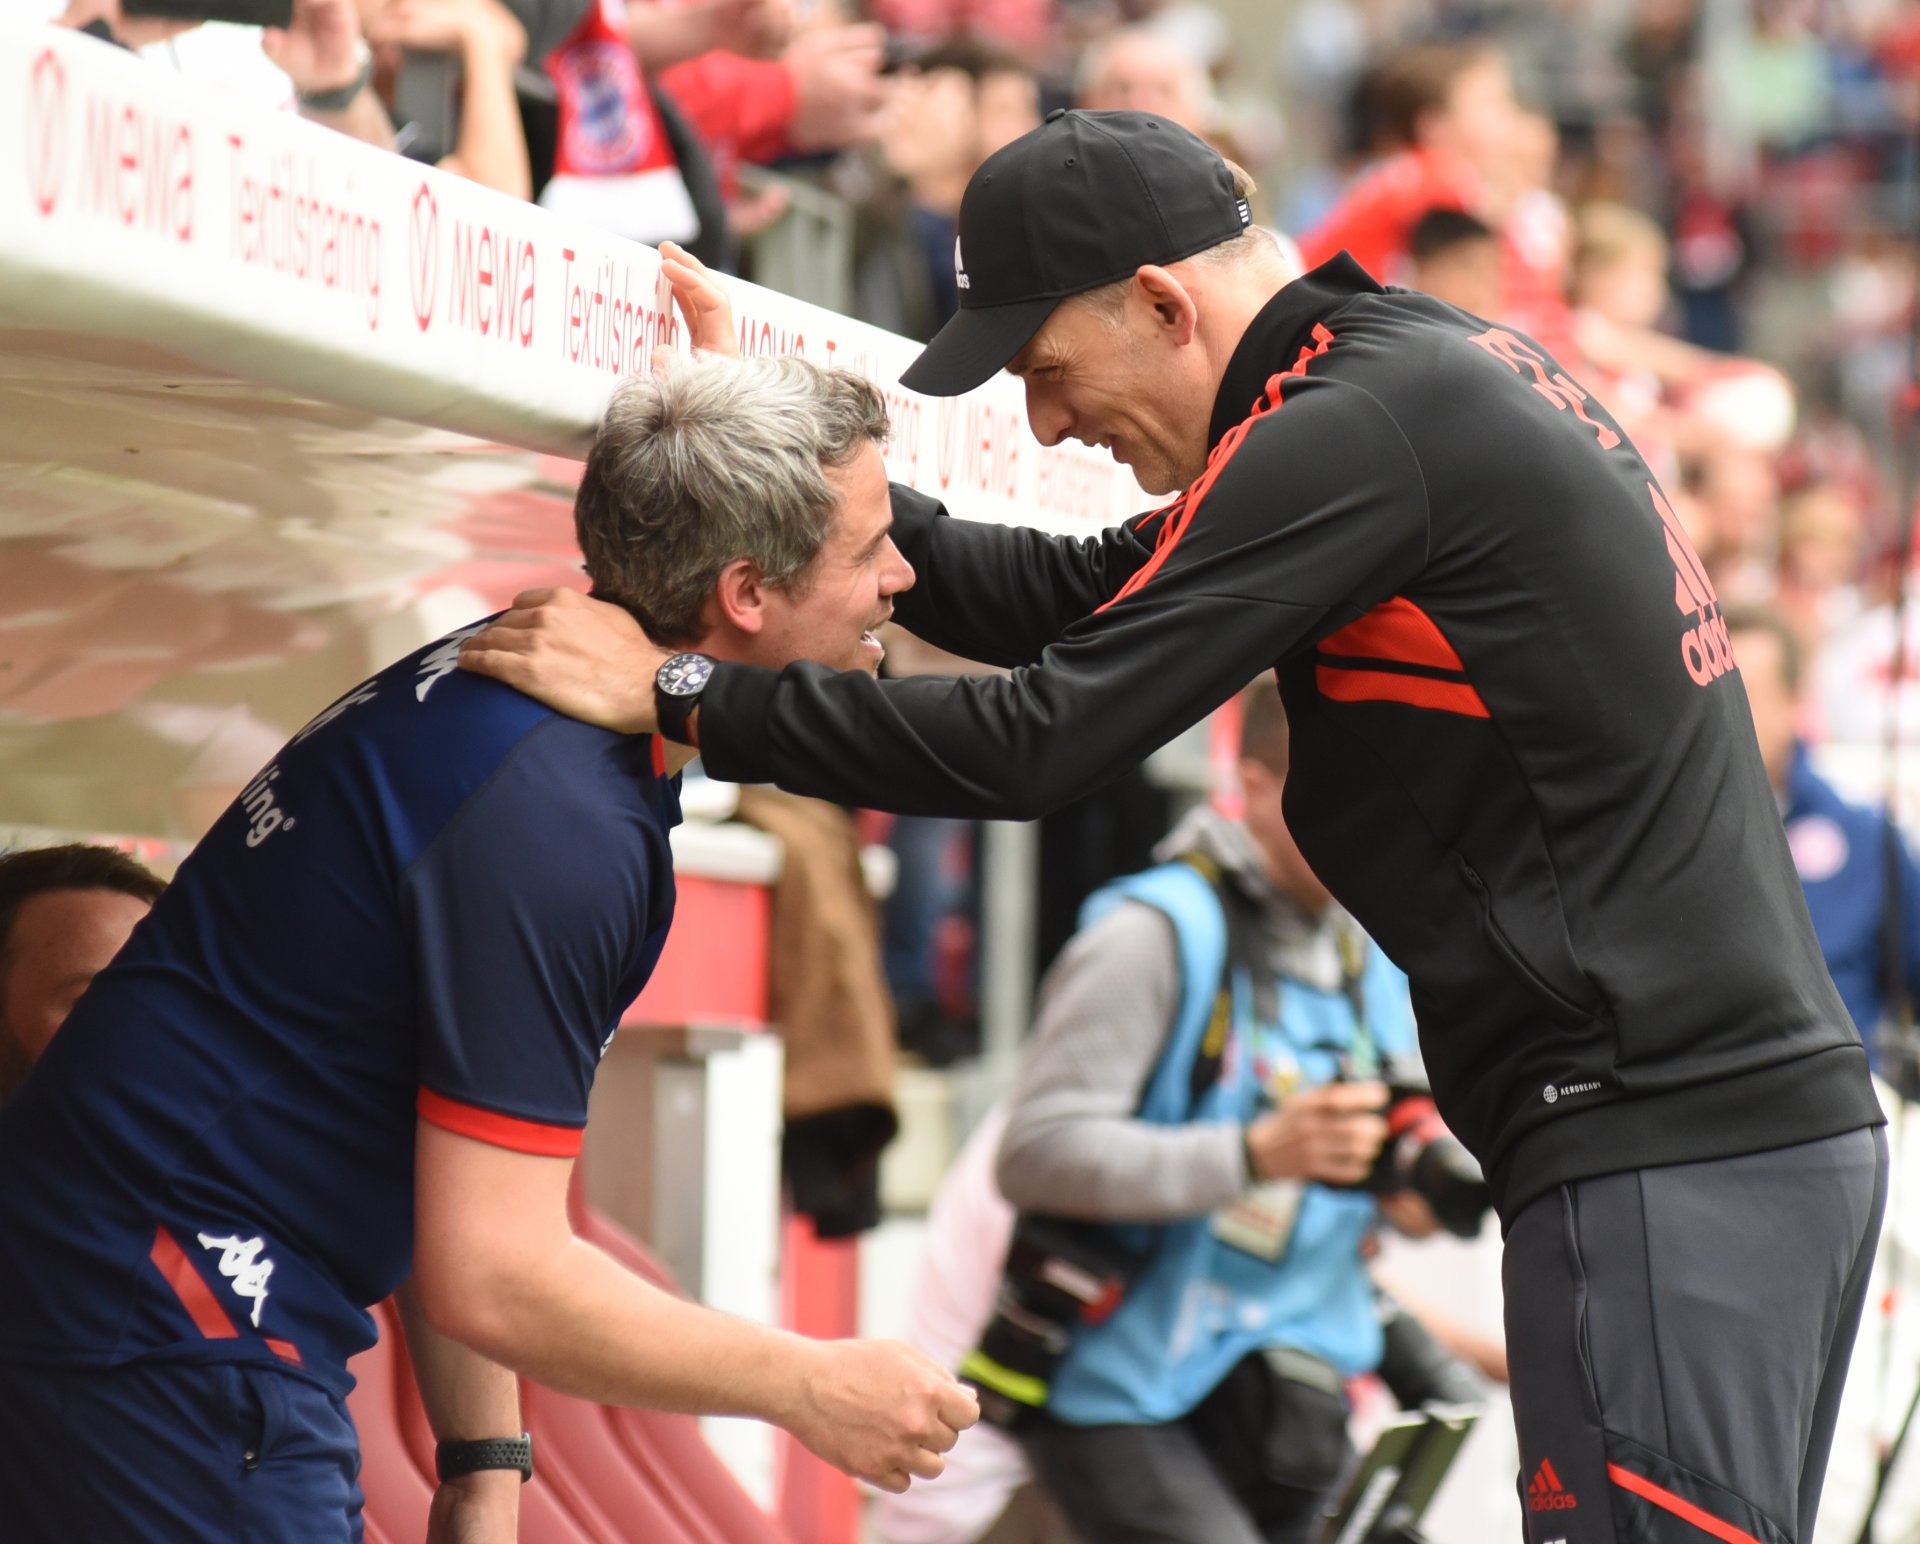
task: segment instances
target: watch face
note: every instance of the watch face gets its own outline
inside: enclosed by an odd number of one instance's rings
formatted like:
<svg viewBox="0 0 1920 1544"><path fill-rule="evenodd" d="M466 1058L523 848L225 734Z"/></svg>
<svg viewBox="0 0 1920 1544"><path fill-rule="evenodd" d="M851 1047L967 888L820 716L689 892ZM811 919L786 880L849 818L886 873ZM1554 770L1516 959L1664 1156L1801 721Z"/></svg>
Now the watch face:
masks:
<svg viewBox="0 0 1920 1544"><path fill-rule="evenodd" d="M681 698L698 696L705 688L711 676L715 662L709 657L695 653L681 653L673 656L664 662L657 673L656 682L658 689L666 695Z"/></svg>

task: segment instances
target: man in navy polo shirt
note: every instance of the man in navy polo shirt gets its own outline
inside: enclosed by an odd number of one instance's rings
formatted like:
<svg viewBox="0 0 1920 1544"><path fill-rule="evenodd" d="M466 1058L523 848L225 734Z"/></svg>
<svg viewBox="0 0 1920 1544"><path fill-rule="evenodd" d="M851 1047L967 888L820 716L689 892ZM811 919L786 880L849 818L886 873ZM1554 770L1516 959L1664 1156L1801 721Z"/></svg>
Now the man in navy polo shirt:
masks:
<svg viewBox="0 0 1920 1544"><path fill-rule="evenodd" d="M0 1122L0 1530L13 1544L359 1540L361 1505L345 1363L373 1339L367 1306L398 1290L423 1395L441 1445L433 1540L511 1540L531 1455L518 1424L515 1372L585 1398L779 1422L829 1461L891 1489L940 1470L940 1454L975 1414L971 1395L927 1358L894 1343L814 1342L724 1316L653 1289L571 1234L564 1202L600 1054L654 966L671 921L680 747L596 730L454 665L474 624L396 663L323 710L254 778L183 865L173 886L77 1007ZM596 591L631 608L650 630L723 658L874 668L876 630L914 574L891 541L882 402L864 380L793 361L696 359L620 389L589 458L575 515Z"/></svg>
<svg viewBox="0 0 1920 1544"><path fill-rule="evenodd" d="M1731 608L1725 618L1746 686L1762 756L1782 811L1788 840L1821 952L1848 1011L1879 1068L1886 990L1896 978L1912 1000L1920 1001L1920 871L1905 841L1884 812L1848 802L1813 769L1806 747L1797 736L1803 669L1801 645L1785 618L1768 607Z"/></svg>

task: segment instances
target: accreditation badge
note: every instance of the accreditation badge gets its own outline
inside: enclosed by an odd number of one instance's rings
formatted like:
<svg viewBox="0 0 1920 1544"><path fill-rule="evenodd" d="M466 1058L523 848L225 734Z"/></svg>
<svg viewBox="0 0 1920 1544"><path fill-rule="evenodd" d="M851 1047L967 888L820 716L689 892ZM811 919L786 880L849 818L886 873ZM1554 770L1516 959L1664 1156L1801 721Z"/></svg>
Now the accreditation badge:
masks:
<svg viewBox="0 0 1920 1544"><path fill-rule="evenodd" d="M1288 1250L1305 1189L1304 1183L1295 1179L1258 1182L1230 1204L1215 1211L1210 1220L1211 1236L1228 1246L1270 1263L1279 1261Z"/></svg>

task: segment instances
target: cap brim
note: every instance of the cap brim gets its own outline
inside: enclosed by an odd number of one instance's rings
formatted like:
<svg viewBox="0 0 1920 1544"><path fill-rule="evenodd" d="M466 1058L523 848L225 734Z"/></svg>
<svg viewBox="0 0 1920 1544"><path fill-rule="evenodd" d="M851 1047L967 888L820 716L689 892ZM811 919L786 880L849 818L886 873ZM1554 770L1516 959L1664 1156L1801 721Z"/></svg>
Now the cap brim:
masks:
<svg viewBox="0 0 1920 1544"><path fill-rule="evenodd" d="M998 306L959 310L901 376L901 383L912 390L931 396L955 396L971 390L986 382L1024 348L1060 303L1059 298L1042 298Z"/></svg>

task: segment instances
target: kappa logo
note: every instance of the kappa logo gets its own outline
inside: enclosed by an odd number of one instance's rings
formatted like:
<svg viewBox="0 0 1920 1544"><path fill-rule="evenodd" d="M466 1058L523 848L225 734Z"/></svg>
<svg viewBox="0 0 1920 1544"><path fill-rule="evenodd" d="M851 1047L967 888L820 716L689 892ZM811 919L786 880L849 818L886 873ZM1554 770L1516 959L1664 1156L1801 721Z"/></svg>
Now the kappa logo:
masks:
<svg viewBox="0 0 1920 1544"><path fill-rule="evenodd" d="M227 1277L235 1294L252 1302L250 1321L255 1328L259 1328L261 1315L268 1295L268 1281L275 1267L271 1260L260 1258L265 1241L259 1236L243 1240L236 1236L214 1236L201 1233L197 1235L202 1248L222 1251L217 1267L223 1276Z"/></svg>
<svg viewBox="0 0 1920 1544"><path fill-rule="evenodd" d="M487 622L480 622L450 634L423 658L418 668L419 679L415 688L416 700L424 702L432 688L443 678L457 669L462 644L485 628Z"/></svg>
<svg viewBox="0 0 1920 1544"><path fill-rule="evenodd" d="M965 269L960 238L956 235L954 256L955 278L956 287L960 290L970 290L971 286L970 279Z"/></svg>
<svg viewBox="0 0 1920 1544"><path fill-rule="evenodd" d="M414 313L419 329L424 332L430 327L437 295L439 277L437 200L428 185L422 182L412 200L409 240L410 263L409 268L410 294Z"/></svg>
<svg viewBox="0 0 1920 1544"><path fill-rule="evenodd" d="M1674 602L1677 610L1694 619L1695 625L1681 636L1682 659L1691 679L1703 688L1735 667L1731 643L1714 586L1677 515L1656 484L1649 482L1648 489L1664 528L1667 550L1675 568Z"/></svg>
<svg viewBox="0 0 1920 1544"><path fill-rule="evenodd" d="M50 215L56 206L63 181L66 153L66 86L63 65L50 48L37 58L32 66L27 114L27 165L33 199L42 216Z"/></svg>
<svg viewBox="0 0 1920 1544"><path fill-rule="evenodd" d="M351 693L339 699L321 712L295 735L291 743L298 744L354 707L375 699L377 691L373 683L364 683Z"/></svg>
<svg viewBox="0 0 1920 1544"><path fill-rule="evenodd" d="M1570 1510L1577 1507L1577 1497L1562 1484L1550 1460L1544 1457L1527 1489L1527 1508L1530 1513Z"/></svg>

